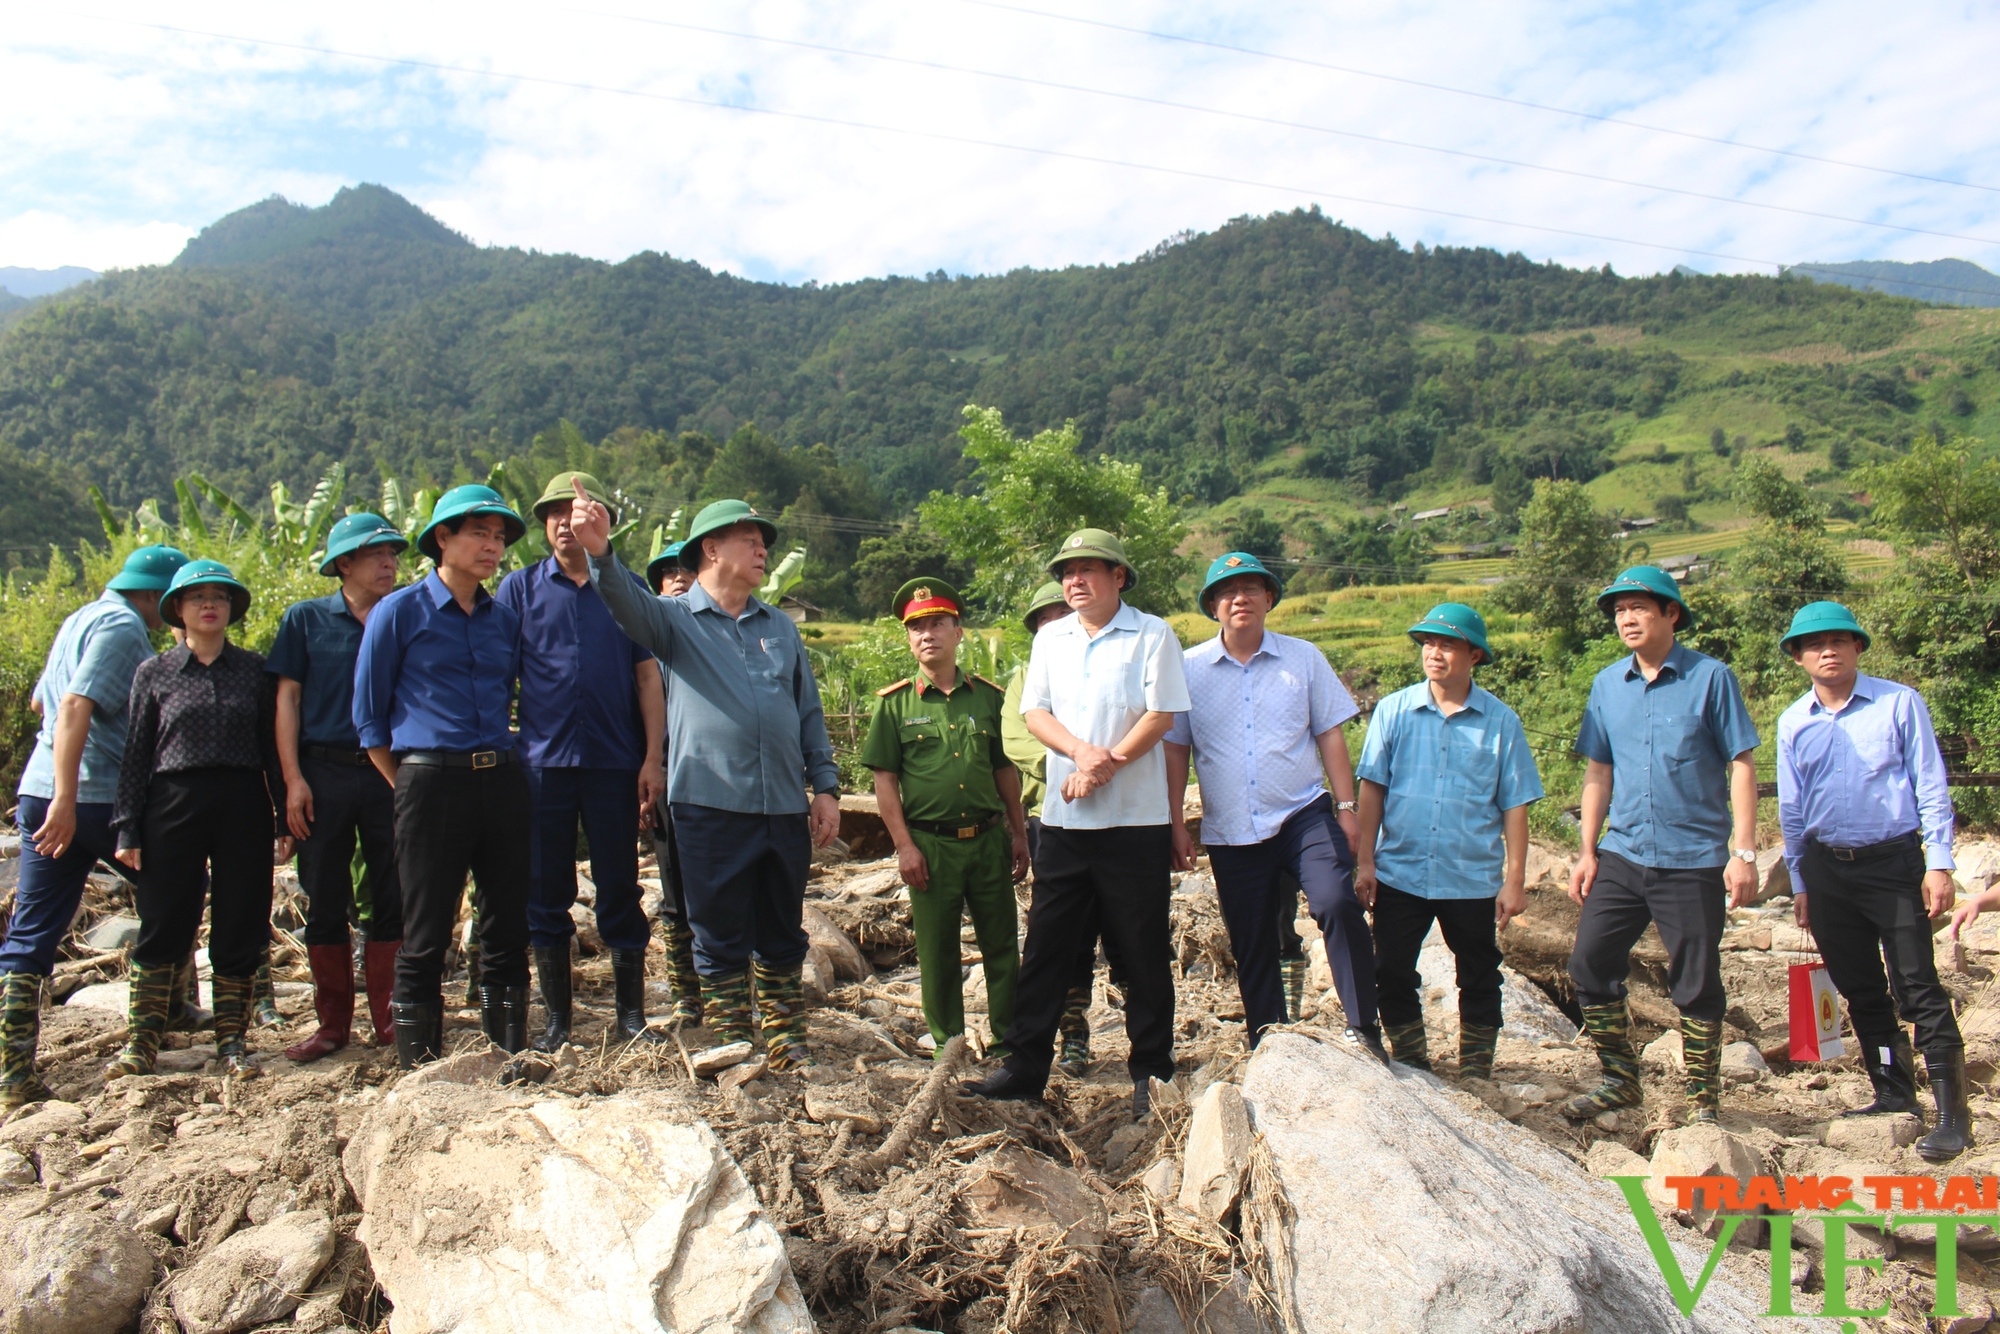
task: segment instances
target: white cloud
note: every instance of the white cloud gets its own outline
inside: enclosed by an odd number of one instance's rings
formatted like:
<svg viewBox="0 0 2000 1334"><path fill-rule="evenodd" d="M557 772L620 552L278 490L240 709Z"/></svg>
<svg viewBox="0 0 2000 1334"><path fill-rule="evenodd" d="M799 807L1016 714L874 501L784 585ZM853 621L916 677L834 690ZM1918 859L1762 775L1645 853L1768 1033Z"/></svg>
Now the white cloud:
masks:
<svg viewBox="0 0 2000 1334"><path fill-rule="evenodd" d="M165 263L176 255L197 228L162 220L133 223L82 220L36 209L0 220L0 253L11 267L54 269L86 259L82 266L100 271Z"/></svg>
<svg viewBox="0 0 2000 1334"><path fill-rule="evenodd" d="M0 220L0 263L104 265L160 256L161 218L208 220L274 192L316 204L347 180L381 180L478 240L614 258L653 248L741 273L798 280L1118 261L1178 230L1315 202L1366 231L1650 273L1682 260L1713 270L1755 267L1747 261L1962 256L2000 268L2000 243L1900 233L1138 103L524 4L390 6L365 0L308 16L248 3L160 4L110 6L131 23L34 13L17 19L0 63L11 111L0 127L0 197L34 212ZM1794 151L2000 184L1988 18L1975 7L1904 5L1891 20L1861 2L1635 7L1281 4L1251 11L1203 0L1071 1L1070 12ZM946 0L857 0L837 11L800 0L580 0L596 9L983 69L1423 143L1821 213L2000 239L2000 193L1930 184ZM158 31L147 22L536 77L528 83ZM707 100L912 131L906 134L686 105L671 98ZM1191 177L978 145L974 140L1182 170ZM1443 217L1424 209L1542 225L1558 232Z"/></svg>

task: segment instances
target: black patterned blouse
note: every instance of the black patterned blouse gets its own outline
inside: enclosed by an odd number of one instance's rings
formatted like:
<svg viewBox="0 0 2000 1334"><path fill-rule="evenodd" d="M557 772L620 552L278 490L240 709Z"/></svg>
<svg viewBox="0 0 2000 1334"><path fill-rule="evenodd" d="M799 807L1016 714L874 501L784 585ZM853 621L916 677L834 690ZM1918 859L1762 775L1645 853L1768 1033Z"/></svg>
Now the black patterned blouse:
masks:
<svg viewBox="0 0 2000 1334"><path fill-rule="evenodd" d="M205 664L188 648L180 645L142 664L134 676L129 705L127 741L113 815L120 849L140 847L145 810L153 778L160 774L211 768L243 768L264 772L270 793L284 793L282 770L278 762L274 731L276 679L264 671L264 656L228 643L213 663ZM273 804L274 835L282 814L282 801Z"/></svg>

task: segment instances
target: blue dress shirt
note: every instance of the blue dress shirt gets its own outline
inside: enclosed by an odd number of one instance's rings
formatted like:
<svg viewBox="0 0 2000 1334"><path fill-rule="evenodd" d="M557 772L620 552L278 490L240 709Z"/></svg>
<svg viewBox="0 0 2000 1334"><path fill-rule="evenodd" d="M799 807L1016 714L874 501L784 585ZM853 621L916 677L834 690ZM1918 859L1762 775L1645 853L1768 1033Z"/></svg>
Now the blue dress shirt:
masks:
<svg viewBox="0 0 2000 1334"><path fill-rule="evenodd" d="M285 609L264 670L300 683L301 742L349 750L360 748L353 718L354 669L363 636L363 623L354 616L341 590L327 596L300 601Z"/></svg>
<svg viewBox="0 0 2000 1334"><path fill-rule="evenodd" d="M809 809L805 786L810 782L816 794L838 794L839 780L817 687L798 628L780 610L752 597L740 616L730 617L698 583L679 597L656 598L634 579L613 554L592 561L592 577L606 606L625 634L660 658L668 683L668 800L748 814L795 814Z"/></svg>
<svg viewBox="0 0 2000 1334"><path fill-rule="evenodd" d="M1918 692L1898 683L1858 673L1852 695L1838 711L1828 711L1812 689L1786 709L1778 721L1778 788L1786 859L1796 894L1808 892L1798 868L1808 839L1833 847L1866 847L1922 830L1927 870L1951 870L1955 815L1949 795L1945 768L1925 702Z"/></svg>
<svg viewBox="0 0 2000 1334"><path fill-rule="evenodd" d="M538 767L639 770L644 761L646 744L634 669L652 656L620 630L592 582L575 583L552 556L509 574L500 585L495 600L515 611L521 622L523 643L518 708L523 762Z"/></svg>
<svg viewBox="0 0 2000 1334"><path fill-rule="evenodd" d="M1429 681L1420 681L1379 701L1370 720L1356 777L1385 787L1383 816L1374 856L1379 883L1426 899L1476 899L1497 897L1505 875L1504 813L1542 798L1544 791L1529 743L1517 713L1474 683L1463 708L1447 718L1432 697Z"/></svg>
<svg viewBox="0 0 2000 1334"><path fill-rule="evenodd" d="M1732 671L1719 661L1676 643L1653 681L1647 682L1634 655L1606 667L1594 679L1574 750L1590 760L1611 765L1613 773L1612 805L1600 846L1646 868L1700 868L1726 865L1732 829L1727 766L1736 755L1753 750L1760 743Z"/></svg>
<svg viewBox="0 0 2000 1334"><path fill-rule="evenodd" d="M48 654L33 696L43 705L35 746L22 773L18 791L23 795L53 799L55 722L63 695L72 694L91 699L94 708L80 761L76 799L79 804L109 804L115 801L127 736L129 696L137 667L154 656L144 620L127 599L116 590L107 590L66 618Z"/></svg>
<svg viewBox="0 0 2000 1334"><path fill-rule="evenodd" d="M435 571L417 583L389 595L369 614L355 669L353 719L361 747L460 752L513 749L515 737L509 726L510 705L521 657L519 617L480 588L471 615L467 614Z"/></svg>
<svg viewBox="0 0 2000 1334"><path fill-rule="evenodd" d="M1320 650L1306 641L1268 631L1247 663L1240 663L1225 649L1221 636L1184 652L1184 670L1191 709L1178 715L1165 741L1192 748L1203 800L1202 842L1228 846L1257 844L1275 837L1287 819L1325 793L1325 775L1316 739L1360 713Z"/></svg>

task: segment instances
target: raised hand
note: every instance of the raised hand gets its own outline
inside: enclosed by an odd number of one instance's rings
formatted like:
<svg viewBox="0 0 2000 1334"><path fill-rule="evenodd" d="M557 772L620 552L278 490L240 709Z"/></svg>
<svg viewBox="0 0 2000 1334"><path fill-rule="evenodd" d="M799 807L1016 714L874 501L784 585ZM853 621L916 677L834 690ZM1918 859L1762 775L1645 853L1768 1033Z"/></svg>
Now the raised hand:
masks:
<svg viewBox="0 0 2000 1334"><path fill-rule="evenodd" d="M580 479L573 479L574 493L570 523L571 532L593 558L601 558L609 552L610 515L606 507L588 496Z"/></svg>

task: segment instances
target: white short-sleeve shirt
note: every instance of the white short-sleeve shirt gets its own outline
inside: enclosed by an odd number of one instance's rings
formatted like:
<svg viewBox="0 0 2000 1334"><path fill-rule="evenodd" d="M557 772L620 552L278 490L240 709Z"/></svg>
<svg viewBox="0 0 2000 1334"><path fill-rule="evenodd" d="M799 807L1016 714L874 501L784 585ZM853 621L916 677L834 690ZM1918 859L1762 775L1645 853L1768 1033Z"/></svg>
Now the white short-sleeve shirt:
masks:
<svg viewBox="0 0 2000 1334"><path fill-rule="evenodd" d="M1174 631L1163 619L1124 605L1093 639L1075 615L1044 625L1035 638L1020 709L1046 709L1078 739L1107 748L1116 745L1148 711L1178 713L1190 709L1182 651ZM1050 750L1047 765L1048 793L1040 816L1045 824L1074 830L1168 824L1169 815L1164 752L1158 744L1122 770L1109 783L1076 803L1064 800L1060 788L1076 767L1070 759Z"/></svg>

